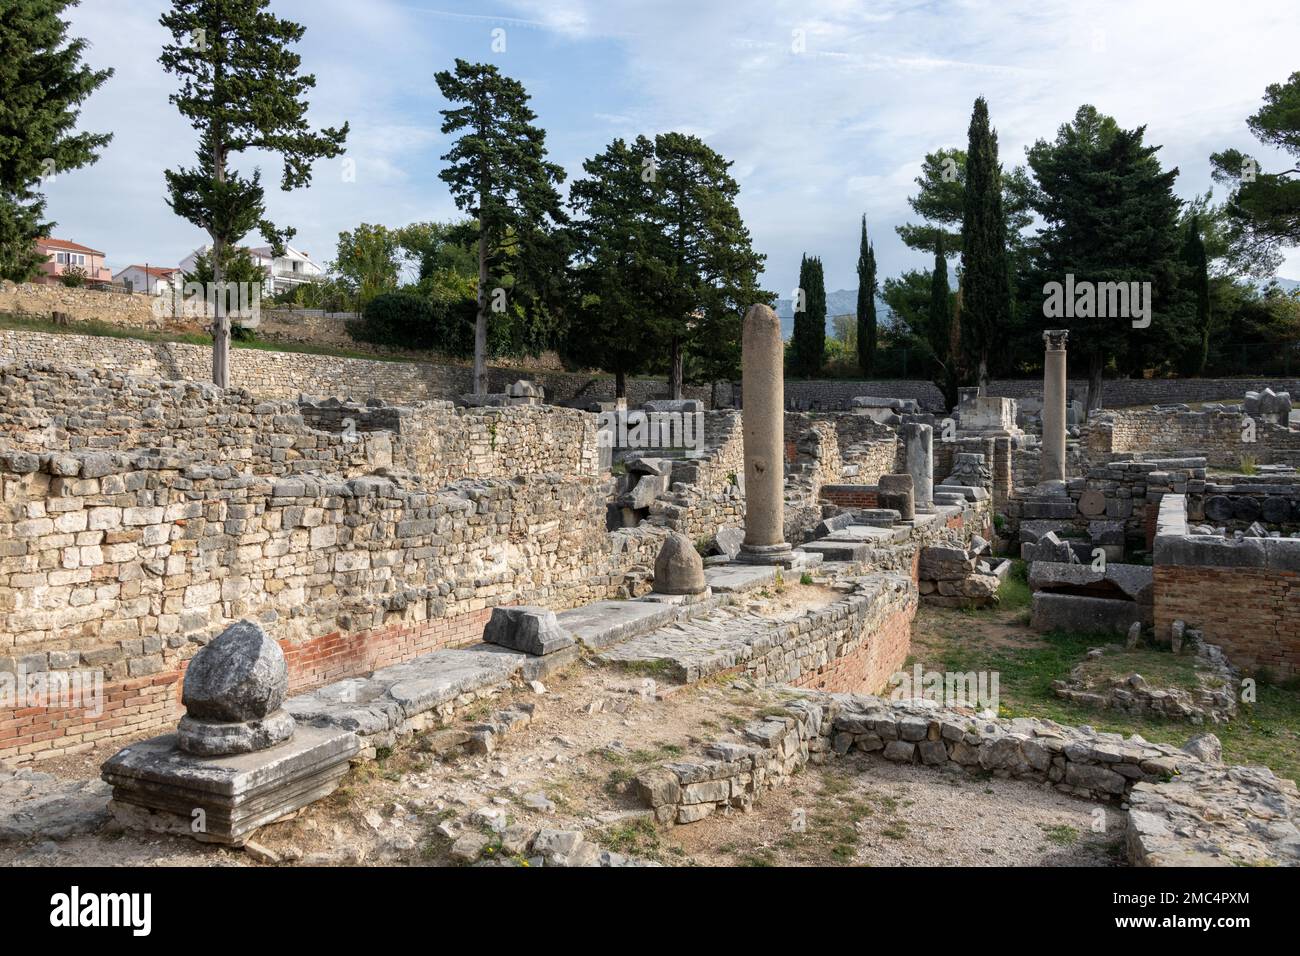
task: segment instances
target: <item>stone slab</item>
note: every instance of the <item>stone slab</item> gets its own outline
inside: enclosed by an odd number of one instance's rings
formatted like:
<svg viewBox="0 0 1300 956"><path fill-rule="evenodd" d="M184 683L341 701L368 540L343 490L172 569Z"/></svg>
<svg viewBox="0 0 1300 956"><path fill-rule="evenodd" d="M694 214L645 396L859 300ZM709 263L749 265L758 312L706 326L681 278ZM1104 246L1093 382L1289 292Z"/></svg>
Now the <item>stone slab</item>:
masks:
<svg viewBox="0 0 1300 956"><path fill-rule="evenodd" d="M654 602L630 601L601 601L577 608L557 613L557 619L561 627L583 644L592 648L604 647L653 630L675 620L680 612L678 608ZM709 579L710 569L706 568L705 575Z"/></svg>
<svg viewBox="0 0 1300 956"><path fill-rule="evenodd" d="M837 540L833 538L825 538L821 540L807 543L801 546L800 550L814 554L820 554L825 561L850 562L859 562L868 560L872 553L872 546L859 540Z"/></svg>
<svg viewBox="0 0 1300 956"><path fill-rule="evenodd" d="M740 593L770 585L775 583L778 568L774 566L732 564L705 569L705 579L711 589L716 593Z"/></svg>
<svg viewBox="0 0 1300 956"><path fill-rule="evenodd" d="M300 722L349 730L363 736L398 730L407 719L454 700L465 692L504 685L522 666L524 655L520 653L456 649L436 651L413 660L377 670L367 677L349 678L288 699L283 706Z"/></svg>
<svg viewBox="0 0 1300 956"><path fill-rule="evenodd" d="M291 740L259 752L216 757L198 757L179 750L173 733L127 746L102 766L103 779L113 787L112 810L126 823L160 831L183 833L203 842L240 845L258 828L286 816L333 791L362 745L354 733L329 727L300 727Z"/></svg>
<svg viewBox="0 0 1300 956"><path fill-rule="evenodd" d="M1041 632L1060 630L1081 634L1126 634L1133 622L1138 621L1147 627L1153 623L1152 606L1129 601L1040 591L1033 594L1030 624L1032 628Z"/></svg>

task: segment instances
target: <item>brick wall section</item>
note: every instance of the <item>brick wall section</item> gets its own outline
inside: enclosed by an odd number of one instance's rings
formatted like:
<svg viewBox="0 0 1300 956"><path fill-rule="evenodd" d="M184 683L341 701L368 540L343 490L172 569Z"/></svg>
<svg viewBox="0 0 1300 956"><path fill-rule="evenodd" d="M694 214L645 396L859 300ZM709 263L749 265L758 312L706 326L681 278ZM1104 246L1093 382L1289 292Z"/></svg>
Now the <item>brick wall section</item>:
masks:
<svg viewBox="0 0 1300 956"><path fill-rule="evenodd" d="M901 670L910 652L911 628L916 609L914 605L899 609L874 625L869 637L855 646L845 646L841 655L814 671L806 673L792 682L794 686L834 693L879 693L887 687L891 676Z"/></svg>
<svg viewBox="0 0 1300 956"><path fill-rule="evenodd" d="M1266 667L1276 677L1287 678L1300 674L1300 540L1285 538L1246 538L1238 540L1189 533L1187 495L1167 493L1161 501L1155 540L1153 582L1156 637L1168 641L1172 624L1178 620L1201 632L1207 642L1220 645L1230 661L1247 672Z"/></svg>
<svg viewBox="0 0 1300 956"><path fill-rule="evenodd" d="M821 499L831 504L848 509L877 508L877 487L873 485L863 485L823 485L820 490Z"/></svg>
<svg viewBox="0 0 1300 956"><path fill-rule="evenodd" d="M1180 620L1203 633L1207 642L1220 645L1231 662L1249 672L1266 667L1274 676L1289 677L1300 674L1300 572L1267 569L1159 566L1154 569L1154 607L1156 634L1167 636L1174 621Z"/></svg>

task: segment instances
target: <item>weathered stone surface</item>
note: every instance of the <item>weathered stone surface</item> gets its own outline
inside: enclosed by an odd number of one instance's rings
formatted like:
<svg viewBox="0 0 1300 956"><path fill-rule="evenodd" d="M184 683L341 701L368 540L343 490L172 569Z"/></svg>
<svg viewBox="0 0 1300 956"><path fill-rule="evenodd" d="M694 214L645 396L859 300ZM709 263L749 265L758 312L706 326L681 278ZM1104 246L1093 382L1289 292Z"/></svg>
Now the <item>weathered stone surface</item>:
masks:
<svg viewBox="0 0 1300 956"><path fill-rule="evenodd" d="M1038 560L1031 565L1028 580L1031 590L1063 590L1087 588L1108 587L1136 602L1147 605L1152 603L1153 570L1151 566L1108 562L1103 570L1095 570L1091 564L1053 562Z"/></svg>
<svg viewBox="0 0 1300 956"><path fill-rule="evenodd" d="M703 593L707 588L704 574L703 561L690 539L683 534L675 532L667 537L655 561L653 588L656 593L671 595L693 595Z"/></svg>
<svg viewBox="0 0 1300 956"><path fill-rule="evenodd" d="M188 753L206 756L246 753L267 748L288 740L295 732L295 720L289 713L282 709L264 718L237 722L218 722L202 720L185 715L180 720L177 730L177 745Z"/></svg>
<svg viewBox="0 0 1300 956"><path fill-rule="evenodd" d="M191 836L199 841L241 845L255 830L331 793L347 771L349 759L361 749L357 735L334 728L300 726L290 740L269 749L237 755L201 757L184 753L176 745L175 734L157 737L127 746L103 765L102 776L113 788L112 812L126 825ZM203 829L195 828L195 810L203 810Z"/></svg>
<svg viewBox="0 0 1300 956"><path fill-rule="evenodd" d="M1149 626L1153 617L1151 607L1130 601L1039 591L1033 594L1030 625L1037 631L1064 630L1079 633L1109 633L1126 634L1135 620Z"/></svg>
<svg viewBox="0 0 1300 956"><path fill-rule="evenodd" d="M877 501L880 508L891 509L899 512L902 520L913 520L915 516L915 500L912 475L908 474L895 475L894 474L881 475L878 484Z"/></svg>
<svg viewBox="0 0 1300 956"><path fill-rule="evenodd" d="M182 701L190 717L213 722L241 722L266 718L281 706L288 688L287 666L282 650L256 625L246 620L232 625L194 655L185 674Z"/></svg>
<svg viewBox="0 0 1300 956"><path fill-rule="evenodd" d="M529 606L495 607L483 635L485 642L536 656L551 654L574 645L574 638L558 624L554 611L545 608Z"/></svg>

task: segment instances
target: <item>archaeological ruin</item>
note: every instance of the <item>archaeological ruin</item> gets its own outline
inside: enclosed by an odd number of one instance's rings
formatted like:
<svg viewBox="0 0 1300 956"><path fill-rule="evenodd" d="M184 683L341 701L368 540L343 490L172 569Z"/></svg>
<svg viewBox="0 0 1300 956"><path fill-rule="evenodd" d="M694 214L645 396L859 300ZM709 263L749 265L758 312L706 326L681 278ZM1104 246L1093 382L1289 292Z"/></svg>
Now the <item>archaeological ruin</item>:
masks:
<svg viewBox="0 0 1300 956"><path fill-rule="evenodd" d="M1162 742L967 702L896 691L923 648L914 643L918 614L982 615L1017 585L1028 589L1025 631L1092 635L1090 653L1051 685L1056 698L1106 714L1167 720L1186 736L1238 719L1241 682L1294 680L1300 673L1300 445L1287 390L1222 383L1210 404L1158 382L1155 405L1107 407L1087 416L1068 377L1068 335L1046 332L1044 382L964 391L956 408L879 383L810 397L805 383L783 383L780 327L772 310L756 305L744 320L744 382L674 402L647 395L623 399L567 381L493 381L494 394L467 401L463 383L424 366L263 351L235 353L236 389L208 386L184 346L0 331L0 549L0 792L23 797L0 821L0 848L53 833L84 838L108 825L276 856L265 835L334 801L347 774L411 745L440 759L494 760L556 706L544 688L597 674L628 689L592 699L581 714L625 721L636 707L672 708L723 685L758 709L729 723L710 720L620 781L619 799L660 829L759 809L812 768L848 766L865 781L888 765L1022 782L1122 816L1122 860L1137 865L1300 863L1300 802L1294 783L1266 769L1226 763L1214 737ZM560 866L643 863L575 823L522 827L486 804L471 821L438 823L452 862L484 862L488 853ZM1181 691L1123 667L1137 651L1193 668L1202 684ZM102 764L102 780L67 782L40 769L90 754ZM542 785L520 798L531 813L557 814Z"/></svg>

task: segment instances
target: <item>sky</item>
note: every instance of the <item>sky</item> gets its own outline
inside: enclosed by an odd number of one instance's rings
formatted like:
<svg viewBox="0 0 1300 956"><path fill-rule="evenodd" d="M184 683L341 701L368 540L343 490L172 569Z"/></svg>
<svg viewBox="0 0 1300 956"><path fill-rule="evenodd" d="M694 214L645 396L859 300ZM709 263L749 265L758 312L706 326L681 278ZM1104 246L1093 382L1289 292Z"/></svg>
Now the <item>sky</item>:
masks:
<svg viewBox="0 0 1300 956"><path fill-rule="evenodd" d="M740 211L765 262L764 287L788 297L803 253L822 257L828 290L856 287L859 217L866 214L882 278L930 263L898 240L893 227L916 219L907 205L925 153L947 145L963 147L974 97L986 96L1005 166L1023 164L1026 146L1049 138L1087 102L1129 127L1144 125L1164 164L1180 168L1176 191L1185 199L1211 188L1209 154L1231 146L1253 153L1268 171L1284 159L1253 140L1244 120L1260 106L1264 88L1299 69L1300 4L1293 0L1245 0L1228 5L1191 0L927 2L912 0L429 0L271 0L272 11L304 25L303 70L317 76L308 118L316 128L351 123L347 154L356 172L348 176L340 159L319 162L310 188L281 193L276 158L249 153L236 165L263 170L271 220L297 229L293 244L323 263L333 258L339 232L366 221L391 227L458 214L439 173L450 142L439 131L444 102L432 77L458 58L493 63L528 89L552 159L574 176L614 139L674 130L696 134L733 163ZM207 237L174 214L165 203L163 170L193 163L197 135L167 101L177 84L156 61L167 34L157 22L166 5L156 0L85 0L71 12L72 34L89 39L88 64L117 71L84 105L79 128L115 134L96 165L56 176L46 189L55 236L103 249L114 272L130 264L175 265ZM1300 250L1291 250L1278 274L1300 278Z"/></svg>

